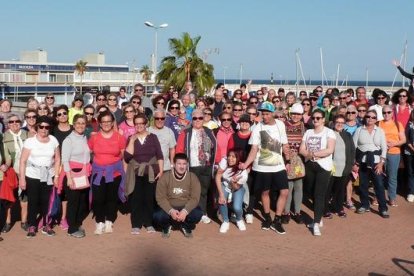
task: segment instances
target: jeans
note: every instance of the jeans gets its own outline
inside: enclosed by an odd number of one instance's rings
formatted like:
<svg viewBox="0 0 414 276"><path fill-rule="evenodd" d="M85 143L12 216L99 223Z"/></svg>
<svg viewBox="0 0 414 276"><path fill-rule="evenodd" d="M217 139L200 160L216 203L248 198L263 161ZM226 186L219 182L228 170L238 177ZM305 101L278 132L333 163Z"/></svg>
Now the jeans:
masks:
<svg viewBox="0 0 414 276"><path fill-rule="evenodd" d="M303 179L301 178L299 179L289 180L288 182L289 188L289 192L286 203L284 213L289 214L291 209L292 193L292 189L293 191L294 210L295 214L299 214L301 211L301 207L303 196Z"/></svg>
<svg viewBox="0 0 414 276"><path fill-rule="evenodd" d="M405 168L407 173L408 187L408 194L414 194L414 155L404 155L405 157Z"/></svg>
<svg viewBox="0 0 414 276"><path fill-rule="evenodd" d="M236 216L237 221L242 220L243 210L242 208L243 204L243 199L245 191L244 187L240 187L237 191L233 191L232 194L232 208ZM228 211L228 209L227 204L220 204L219 206L219 210L221 214L223 217L223 221L225 222L229 222ZM222 183L222 188L224 195L224 197L227 201L229 194L224 185Z"/></svg>
<svg viewBox="0 0 414 276"><path fill-rule="evenodd" d="M398 171L400 160L400 154L387 154L386 161L386 168L385 166L387 178L386 176L387 181L388 197L389 200L395 200L397 191L397 183Z"/></svg>
<svg viewBox="0 0 414 276"><path fill-rule="evenodd" d="M202 216L203 216L203 212L200 207L196 207L188 214L184 222L180 222L174 221L168 213L167 213L162 209L161 208L156 211L153 216L154 224L161 227L163 229L165 229L173 224L177 224L182 227L193 230L194 229L196 224L200 221ZM184 208L185 207L181 207L179 208L175 208L176 210L180 210Z"/></svg>
<svg viewBox="0 0 414 276"><path fill-rule="evenodd" d="M388 210L385 197L385 191L383 181L383 174L378 175L373 168L367 168L366 164L361 164L359 171L360 183L359 181L360 198L362 206L366 209L370 209L369 194L368 190L369 186L369 180L372 179L376 196L379 206L379 212L387 211Z"/></svg>

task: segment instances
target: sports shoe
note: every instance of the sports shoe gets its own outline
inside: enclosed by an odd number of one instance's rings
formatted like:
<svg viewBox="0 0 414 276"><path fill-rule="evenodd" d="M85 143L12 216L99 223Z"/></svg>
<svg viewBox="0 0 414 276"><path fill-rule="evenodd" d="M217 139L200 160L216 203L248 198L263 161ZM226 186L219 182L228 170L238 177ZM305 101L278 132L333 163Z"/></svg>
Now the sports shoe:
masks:
<svg viewBox="0 0 414 276"><path fill-rule="evenodd" d="M246 231L246 227L244 221L242 220L240 220L236 222L236 224L240 231Z"/></svg>
<svg viewBox="0 0 414 276"><path fill-rule="evenodd" d="M254 220L253 214L246 214L245 219L247 224L253 224L253 218ZM413 197L414 199L414 196Z"/></svg>
<svg viewBox="0 0 414 276"><path fill-rule="evenodd" d="M312 223L307 225L308 228L313 228L316 223L312 222ZM322 219L318 225L320 228L324 226L322 225L324 225Z"/></svg>
<svg viewBox="0 0 414 276"><path fill-rule="evenodd" d="M302 224L304 223L302 215L299 213L298 213L293 216L293 220L298 224Z"/></svg>
<svg viewBox="0 0 414 276"><path fill-rule="evenodd" d="M104 232L107 233L113 233L113 223L110 221L106 220L105 223Z"/></svg>
<svg viewBox="0 0 414 276"><path fill-rule="evenodd" d="M132 228L131 230L131 234L134 235L139 235L140 233L140 228Z"/></svg>
<svg viewBox="0 0 414 276"><path fill-rule="evenodd" d="M64 219L62 219L60 223L60 228L64 231L68 230L69 226L66 218Z"/></svg>
<svg viewBox="0 0 414 276"><path fill-rule="evenodd" d="M102 222L98 222L100 223L96 223L96 228L94 232L94 234L99 235L103 234L105 229L105 224Z"/></svg>
<svg viewBox="0 0 414 276"><path fill-rule="evenodd" d="M368 209L364 207L360 207L356 212L359 214L363 214L367 212L370 212L369 207Z"/></svg>
<svg viewBox="0 0 414 276"><path fill-rule="evenodd" d="M288 224L290 220L290 215L282 215L281 218L281 223L284 224Z"/></svg>
<svg viewBox="0 0 414 276"><path fill-rule="evenodd" d="M51 225L47 225L43 227L41 231L42 233L43 234L49 236L55 236L55 231L49 226Z"/></svg>
<svg viewBox="0 0 414 276"><path fill-rule="evenodd" d="M414 201L414 194L408 194L407 199L408 202L413 203Z"/></svg>
<svg viewBox="0 0 414 276"><path fill-rule="evenodd" d="M345 212L346 211L341 210L343 211L341 211L337 213L338 217L342 218L346 218L347 216Z"/></svg>
<svg viewBox="0 0 414 276"><path fill-rule="evenodd" d="M156 233L156 231L154 227L153 226L150 226L146 227L147 234L148 233Z"/></svg>
<svg viewBox="0 0 414 276"><path fill-rule="evenodd" d="M36 235L36 228L33 226L32 226L28 228L28 232L26 236L28 238L34 238Z"/></svg>
<svg viewBox="0 0 414 276"><path fill-rule="evenodd" d="M229 222L223 222L220 227L219 230L220 233L227 233L229 229L230 225Z"/></svg>
<svg viewBox="0 0 414 276"><path fill-rule="evenodd" d="M171 234L172 227L171 225L166 228L163 228L162 231L162 237L165 238L169 238Z"/></svg>
<svg viewBox="0 0 414 276"><path fill-rule="evenodd" d="M205 223L203 224L207 224L211 223L211 219L206 215L203 215L201 219L201 222Z"/></svg>
<svg viewBox="0 0 414 276"><path fill-rule="evenodd" d="M230 217L230 221L234 223L238 222L237 221L237 218L235 213L232 213Z"/></svg>
<svg viewBox="0 0 414 276"><path fill-rule="evenodd" d="M380 211L380 216L383 218L388 219L386 218L390 218L390 216L388 212L386 211L382 211L381 213Z"/></svg>
<svg viewBox="0 0 414 276"><path fill-rule="evenodd" d="M332 219L333 218L333 214L330 212L328 212L324 214L323 217L327 219Z"/></svg>
<svg viewBox="0 0 414 276"><path fill-rule="evenodd" d="M2 231L0 232L4 233L8 233L11 229L12 227L10 223L6 223L2 229Z"/></svg>
<svg viewBox="0 0 414 276"><path fill-rule="evenodd" d="M27 232L29 227L27 222L21 222L21 229Z"/></svg>
<svg viewBox="0 0 414 276"><path fill-rule="evenodd" d="M312 230L313 228L313 235L316 236L321 236L320 228L318 223L314 223Z"/></svg>
<svg viewBox="0 0 414 276"><path fill-rule="evenodd" d="M282 234L286 234L286 232L282 225L281 219L280 217L278 218L275 217L274 221L272 222L270 228L275 231L277 232L275 233Z"/></svg>
<svg viewBox="0 0 414 276"><path fill-rule="evenodd" d="M266 231L270 229L272 221L270 220L264 220L261 225L261 229L263 230L267 230Z"/></svg>
<svg viewBox="0 0 414 276"><path fill-rule="evenodd" d="M356 208L352 201L351 202L347 202L345 203L345 207L350 210L356 210Z"/></svg>
<svg viewBox="0 0 414 276"><path fill-rule="evenodd" d="M69 236L77 238L83 238L85 237L85 233L82 231L79 230L75 232L69 234Z"/></svg>
<svg viewBox="0 0 414 276"><path fill-rule="evenodd" d="M182 227L181 229L184 235L184 237L188 238L192 238L193 237L192 230L185 227Z"/></svg>

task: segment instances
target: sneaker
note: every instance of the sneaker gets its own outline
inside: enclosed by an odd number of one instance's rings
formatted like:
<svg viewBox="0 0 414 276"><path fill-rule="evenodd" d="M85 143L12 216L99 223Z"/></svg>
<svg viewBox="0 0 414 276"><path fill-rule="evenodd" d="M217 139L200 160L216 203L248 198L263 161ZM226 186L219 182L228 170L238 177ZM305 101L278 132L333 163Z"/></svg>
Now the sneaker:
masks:
<svg viewBox="0 0 414 276"><path fill-rule="evenodd" d="M356 210L356 208L354 204L352 203L354 202L346 202L345 205L346 208L350 210Z"/></svg>
<svg viewBox="0 0 414 276"><path fill-rule="evenodd" d="M21 229L27 232L29 227L27 222L21 222Z"/></svg>
<svg viewBox="0 0 414 276"><path fill-rule="evenodd" d="M236 224L240 231L246 231L246 227L244 221L242 220L240 220L236 222Z"/></svg>
<svg viewBox="0 0 414 276"><path fill-rule="evenodd" d="M281 218L275 218L273 222L271 224L270 228L275 231L279 234L286 234L286 232L282 225L282 223Z"/></svg>
<svg viewBox="0 0 414 276"><path fill-rule="evenodd" d="M237 222L236 214L234 213L232 213L230 217L230 221L234 223L238 223Z"/></svg>
<svg viewBox="0 0 414 276"><path fill-rule="evenodd" d="M94 232L95 235L100 235L104 233L105 225L103 222L98 222L100 223L96 223L96 228Z"/></svg>
<svg viewBox="0 0 414 276"><path fill-rule="evenodd" d="M165 238L169 238L171 233L172 227L171 225L166 228L163 228L162 231L162 237Z"/></svg>
<svg viewBox="0 0 414 276"><path fill-rule="evenodd" d="M12 226L10 223L6 223L2 229L1 233L2 232L3 233L7 233L11 230Z"/></svg>
<svg viewBox="0 0 414 276"><path fill-rule="evenodd" d="M370 212L369 207L368 209L364 207L360 207L356 212L359 214L363 214L367 212Z"/></svg>
<svg viewBox="0 0 414 276"><path fill-rule="evenodd" d="M182 227L181 229L184 235L184 237L188 238L192 238L193 237L192 230L185 227Z"/></svg>
<svg viewBox="0 0 414 276"><path fill-rule="evenodd" d="M321 236L320 227L318 223L314 223L313 228L313 235L316 236Z"/></svg>
<svg viewBox="0 0 414 276"><path fill-rule="evenodd" d="M85 229L80 226L78 229L78 231L83 231L81 232L86 233Z"/></svg>
<svg viewBox="0 0 414 276"><path fill-rule="evenodd" d="M282 215L281 218L281 223L284 224L288 224L290 220L290 215Z"/></svg>
<svg viewBox="0 0 414 276"><path fill-rule="evenodd" d="M398 207L398 205L396 201L397 200L390 200L389 203L390 206L394 207Z"/></svg>
<svg viewBox="0 0 414 276"><path fill-rule="evenodd" d="M347 216L345 212L346 211L341 210L343 211L341 211L337 213L338 217L342 218L346 218Z"/></svg>
<svg viewBox="0 0 414 276"><path fill-rule="evenodd" d="M302 224L304 223L302 215L299 213L297 214L296 214L293 216L293 220L298 224Z"/></svg>
<svg viewBox="0 0 414 276"><path fill-rule="evenodd" d="M154 227L153 226L150 226L146 227L147 234L148 233L156 233L156 231Z"/></svg>
<svg viewBox="0 0 414 276"><path fill-rule="evenodd" d="M211 219L206 215L203 215L201 219L201 220L204 224L208 224L211 223Z"/></svg>
<svg viewBox="0 0 414 276"><path fill-rule="evenodd" d="M219 230L220 233L227 233L229 229L230 225L229 222L223 222L220 227Z"/></svg>
<svg viewBox="0 0 414 276"><path fill-rule="evenodd" d="M134 235L139 235L140 233L140 228L132 228L131 230L131 234Z"/></svg>
<svg viewBox="0 0 414 276"><path fill-rule="evenodd" d="M271 220L266 220L262 222L261 228L262 230L266 230L266 231L270 229L272 221L271 223Z"/></svg>
<svg viewBox="0 0 414 276"><path fill-rule="evenodd" d="M107 233L113 233L113 224L112 222L107 220L106 222L105 220L104 232Z"/></svg>
<svg viewBox="0 0 414 276"><path fill-rule="evenodd" d="M253 218L254 220L253 214L246 214L245 219L247 224L253 224ZM414 199L414 196L413 197Z"/></svg>
<svg viewBox="0 0 414 276"><path fill-rule="evenodd" d="M382 211L381 213L380 211L380 216L383 218L388 219L386 218L390 218L390 216L388 212L386 211Z"/></svg>
<svg viewBox="0 0 414 276"><path fill-rule="evenodd" d="M85 233L82 231L79 230L77 231L70 234L68 234L72 237L79 238L83 238L85 237Z"/></svg>
<svg viewBox="0 0 414 276"><path fill-rule="evenodd" d="M32 226L28 228L28 232L26 237L29 238L34 238L36 235L36 228L33 226Z"/></svg>
<svg viewBox="0 0 414 276"><path fill-rule="evenodd" d="M67 231L69 227L67 220L68 219L62 219L60 223L60 227L63 231Z"/></svg>
<svg viewBox="0 0 414 276"><path fill-rule="evenodd" d="M327 219L333 219L333 214L330 212L328 212L324 214L323 217Z"/></svg>
<svg viewBox="0 0 414 276"><path fill-rule="evenodd" d="M407 199L408 202L413 203L414 201L414 194L408 194Z"/></svg>
<svg viewBox="0 0 414 276"><path fill-rule="evenodd" d="M313 223L307 225L308 228L313 228L315 224L318 224L316 223L313 222ZM323 224L324 226L322 219L318 225L319 227L323 227Z"/></svg>
<svg viewBox="0 0 414 276"><path fill-rule="evenodd" d="M49 236L55 236L55 231L49 226L51 225L47 225L43 227L41 231L42 233L43 234Z"/></svg>

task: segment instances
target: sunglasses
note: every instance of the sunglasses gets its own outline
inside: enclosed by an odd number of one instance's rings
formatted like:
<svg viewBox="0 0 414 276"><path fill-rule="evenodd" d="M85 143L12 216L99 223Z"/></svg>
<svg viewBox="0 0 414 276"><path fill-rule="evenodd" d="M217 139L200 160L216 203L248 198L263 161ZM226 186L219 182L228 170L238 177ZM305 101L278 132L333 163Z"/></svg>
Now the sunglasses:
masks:
<svg viewBox="0 0 414 276"><path fill-rule="evenodd" d="M233 109L233 111L242 111L242 109Z"/></svg>
<svg viewBox="0 0 414 276"><path fill-rule="evenodd" d="M374 120L378 118L375 116L365 116L365 119L374 119Z"/></svg>
<svg viewBox="0 0 414 276"><path fill-rule="evenodd" d="M246 114L251 115L257 115L257 113L250 112L249 114L249 112Z"/></svg>
<svg viewBox="0 0 414 276"><path fill-rule="evenodd" d="M339 99L347 99L347 96L343 97L339 97Z"/></svg>
<svg viewBox="0 0 414 276"><path fill-rule="evenodd" d="M392 114L392 111L383 111L382 114Z"/></svg>
<svg viewBox="0 0 414 276"><path fill-rule="evenodd" d="M310 106L310 103L304 103L301 105L306 106Z"/></svg>
<svg viewBox="0 0 414 276"><path fill-rule="evenodd" d="M399 95L399 98L403 98L407 97L407 95Z"/></svg>
<svg viewBox="0 0 414 276"><path fill-rule="evenodd" d="M199 120L203 120L203 117L192 117L193 122L194 121Z"/></svg>
<svg viewBox="0 0 414 276"><path fill-rule="evenodd" d="M180 108L177 106L171 106L170 109L173 110L171 109L177 110Z"/></svg>
<svg viewBox="0 0 414 276"><path fill-rule="evenodd" d="M48 125L39 125L38 128L40 129L44 129L49 130L50 128L50 126Z"/></svg>
<svg viewBox="0 0 414 276"><path fill-rule="evenodd" d="M112 101L116 101L116 99L114 98L110 98L107 100Z"/></svg>
<svg viewBox="0 0 414 276"><path fill-rule="evenodd" d="M376 98L379 100L382 100L386 98L387 97L380 96Z"/></svg>
<svg viewBox="0 0 414 276"><path fill-rule="evenodd" d="M163 121L165 120L165 117L154 117L154 120Z"/></svg>
<svg viewBox="0 0 414 276"><path fill-rule="evenodd" d="M47 96L46 99L54 99L54 97L52 96Z"/></svg>
<svg viewBox="0 0 414 276"><path fill-rule="evenodd" d="M12 124L17 123L21 123L21 121L19 120L11 120L7 123Z"/></svg>
<svg viewBox="0 0 414 276"><path fill-rule="evenodd" d="M231 122L232 119L230 118L224 118L219 120L222 122Z"/></svg>
<svg viewBox="0 0 414 276"><path fill-rule="evenodd" d="M259 102L255 101L251 101L250 104L257 104Z"/></svg>
<svg viewBox="0 0 414 276"><path fill-rule="evenodd" d="M95 113L84 112L86 116L93 116L94 114Z"/></svg>
<svg viewBox="0 0 414 276"><path fill-rule="evenodd" d="M337 121L334 123L337 124L341 125L345 124L345 122Z"/></svg>
<svg viewBox="0 0 414 276"><path fill-rule="evenodd" d="M366 112L368 110L363 109L359 109L358 112Z"/></svg>
<svg viewBox="0 0 414 276"><path fill-rule="evenodd" d="M316 90L316 92L324 92L321 90Z"/></svg>
<svg viewBox="0 0 414 276"><path fill-rule="evenodd" d="M142 89L136 89L133 91L145 91Z"/></svg>
<svg viewBox="0 0 414 276"><path fill-rule="evenodd" d="M60 112L62 113L57 113L57 117L63 116L67 115L67 112Z"/></svg>
<svg viewBox="0 0 414 276"><path fill-rule="evenodd" d="M24 118L29 119L35 119L38 117L35 115L31 116L27 116Z"/></svg>
<svg viewBox="0 0 414 276"><path fill-rule="evenodd" d="M133 104L141 104L141 102L139 101L132 101Z"/></svg>
<svg viewBox="0 0 414 276"><path fill-rule="evenodd" d="M349 111L345 113L349 115L350 114L357 114L357 112L355 111Z"/></svg>
<svg viewBox="0 0 414 276"><path fill-rule="evenodd" d="M235 95L242 95L242 93L235 93Z"/></svg>
<svg viewBox="0 0 414 276"><path fill-rule="evenodd" d="M165 105L165 102L158 102L155 104Z"/></svg>
<svg viewBox="0 0 414 276"><path fill-rule="evenodd" d="M97 98L97 101L105 101L105 98Z"/></svg>
<svg viewBox="0 0 414 276"><path fill-rule="evenodd" d="M279 103L280 101L281 100L277 100L273 101L273 103Z"/></svg>
<svg viewBox="0 0 414 276"><path fill-rule="evenodd" d="M314 120L318 121L322 119L324 117L320 117L312 116L312 120Z"/></svg>

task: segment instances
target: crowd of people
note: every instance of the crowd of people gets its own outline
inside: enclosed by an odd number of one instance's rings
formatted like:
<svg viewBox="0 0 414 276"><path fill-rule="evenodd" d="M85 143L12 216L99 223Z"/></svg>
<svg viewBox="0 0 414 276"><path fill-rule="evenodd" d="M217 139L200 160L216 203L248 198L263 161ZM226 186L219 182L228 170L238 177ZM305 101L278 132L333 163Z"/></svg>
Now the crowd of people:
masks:
<svg viewBox="0 0 414 276"><path fill-rule="evenodd" d="M221 223L218 230L222 234L228 232L233 222L240 231L246 231L246 224L253 224L255 211L262 217L261 228L283 234L291 218L298 224L307 224L314 236L320 236L323 219L346 218L350 210L362 215L378 205L378 214L385 219L390 217L389 207L397 207L397 192L402 193L410 203L414 201L414 118L412 95L404 88L390 94L376 88L368 99L365 87L340 91L336 88L323 89L319 85L312 91L286 92L281 88L277 91L264 87L252 93L245 84L231 93L219 82L212 97L201 95L187 82L182 92L172 86L164 93L146 97L143 84L135 84L132 96L128 96L123 86L118 93L96 93L93 104L84 105L84 99L78 94L70 106L56 105L54 95L48 94L42 103L33 98L29 99L26 111L22 114L12 111L12 102L6 99L1 102L2 142L0 177L2 181L0 193L3 222L1 232L8 233L16 223L12 209L19 208L21 225L28 238L34 238L40 232L50 237L58 226L72 237L83 238L86 234L82 224L92 210L96 226L94 234L113 233L118 212L130 212L131 234L137 235L144 231L151 233L160 230L163 237L169 237L174 228L180 229L185 237L192 237L195 226L200 221L207 224L217 218ZM309 203L313 212L313 221L304 221L302 203ZM403 165L406 174L397 173ZM374 195L368 191L372 185L374 190ZM275 211L272 219L271 210Z"/></svg>

